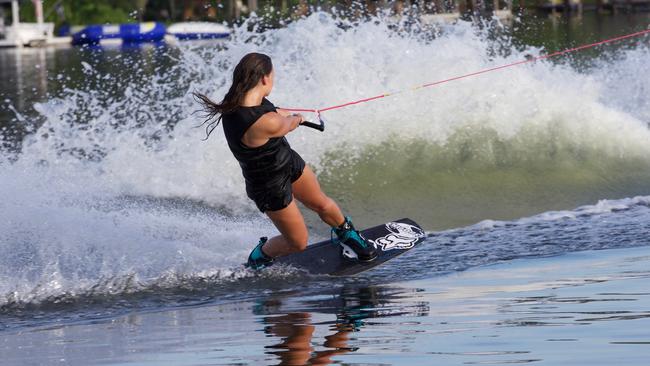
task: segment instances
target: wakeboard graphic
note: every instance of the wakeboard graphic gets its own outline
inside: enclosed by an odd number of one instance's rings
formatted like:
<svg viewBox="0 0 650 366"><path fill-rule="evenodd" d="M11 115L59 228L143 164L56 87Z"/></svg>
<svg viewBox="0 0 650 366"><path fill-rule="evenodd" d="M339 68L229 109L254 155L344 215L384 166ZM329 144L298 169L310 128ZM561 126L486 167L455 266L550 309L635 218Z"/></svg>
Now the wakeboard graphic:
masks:
<svg viewBox="0 0 650 366"><path fill-rule="evenodd" d="M339 276L357 274L378 266L398 256L422 243L426 236L424 230L416 223L408 218L404 218L381 225L366 229L360 232L362 236L378 249L378 256L371 262L362 262L355 259L347 258L342 252L342 247L328 240L309 245L305 251L278 258L273 265L280 264L289 265L306 270L313 274L325 274Z"/></svg>

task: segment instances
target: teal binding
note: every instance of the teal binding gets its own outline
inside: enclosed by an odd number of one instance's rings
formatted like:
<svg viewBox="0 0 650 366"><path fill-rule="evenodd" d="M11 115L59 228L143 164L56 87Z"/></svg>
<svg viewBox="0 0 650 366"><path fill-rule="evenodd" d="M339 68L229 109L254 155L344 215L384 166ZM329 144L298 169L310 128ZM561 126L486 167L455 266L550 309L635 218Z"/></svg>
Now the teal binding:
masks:
<svg viewBox="0 0 650 366"><path fill-rule="evenodd" d="M334 243L338 244L347 242L348 240L352 240L356 242L360 247L365 248L368 246L365 240L361 237L359 233L351 224L350 218L346 216L345 219L346 220L343 225L350 224L351 227L346 229L341 229L334 226L331 230L331 239ZM336 233L337 238L335 239L333 238Z"/></svg>
<svg viewBox="0 0 650 366"><path fill-rule="evenodd" d="M355 229L350 217L346 216L344 223L337 227L333 227L331 230L331 240L333 243L341 245L348 248L354 252L359 260L366 261L370 261L376 258L377 254L376 248L374 246L370 246L366 240L360 235L359 231ZM334 237L336 234L336 240Z"/></svg>
<svg viewBox="0 0 650 366"><path fill-rule="evenodd" d="M259 242L256 246L251 252L248 258L246 266L252 269L257 270L270 266L273 262L273 258L272 258L265 254L262 250L263 245L268 241L268 237L262 237Z"/></svg>

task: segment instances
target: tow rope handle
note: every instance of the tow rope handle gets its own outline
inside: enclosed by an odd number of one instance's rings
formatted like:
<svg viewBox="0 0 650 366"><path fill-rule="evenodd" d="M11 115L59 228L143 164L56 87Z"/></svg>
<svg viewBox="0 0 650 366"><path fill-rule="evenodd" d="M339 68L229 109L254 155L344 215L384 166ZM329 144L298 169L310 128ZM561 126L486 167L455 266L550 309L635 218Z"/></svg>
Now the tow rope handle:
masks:
<svg viewBox="0 0 650 366"><path fill-rule="evenodd" d="M317 112L317 117L319 121L319 123L315 123L310 121L304 121L300 123L300 125L318 130L322 132L324 132L325 128L325 122L322 117L320 113Z"/></svg>

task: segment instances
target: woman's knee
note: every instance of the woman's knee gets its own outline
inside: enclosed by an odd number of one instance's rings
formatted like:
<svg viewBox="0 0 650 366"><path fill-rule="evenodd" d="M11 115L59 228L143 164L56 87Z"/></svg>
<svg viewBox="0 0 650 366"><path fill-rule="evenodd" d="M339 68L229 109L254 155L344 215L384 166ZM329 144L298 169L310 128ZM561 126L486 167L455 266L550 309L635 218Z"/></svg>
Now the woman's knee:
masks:
<svg viewBox="0 0 650 366"><path fill-rule="evenodd" d="M285 235L285 237L293 252L299 252L305 250L308 244L308 234L307 230L302 231Z"/></svg>
<svg viewBox="0 0 650 366"><path fill-rule="evenodd" d="M304 221L301 223L294 222L288 230L283 230L282 233L291 252L296 252L303 251L307 247L308 241L308 231Z"/></svg>

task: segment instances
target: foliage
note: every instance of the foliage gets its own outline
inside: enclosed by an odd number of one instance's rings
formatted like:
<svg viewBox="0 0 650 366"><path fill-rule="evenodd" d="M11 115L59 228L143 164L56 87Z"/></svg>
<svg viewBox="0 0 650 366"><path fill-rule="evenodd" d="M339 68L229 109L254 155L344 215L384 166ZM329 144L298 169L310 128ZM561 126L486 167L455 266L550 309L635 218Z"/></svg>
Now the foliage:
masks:
<svg viewBox="0 0 650 366"><path fill-rule="evenodd" d="M157 21L168 22L188 20L202 21L233 21L235 13L234 8L238 2L248 5L250 0L95 0L43 0L45 21L54 23L58 27L64 24L73 25L104 24L116 24L143 21ZM256 0L257 6L256 12L258 16L264 16L268 22L277 23L288 18L295 17L306 12L308 6L323 6L327 8L338 4L343 5L343 9L350 8L350 4L362 4L371 0L358 1L352 0ZM32 0L20 0L20 17L23 22L35 22L34 6ZM241 12L241 16L247 16L252 9L248 9Z"/></svg>
<svg viewBox="0 0 650 366"><path fill-rule="evenodd" d="M78 25L94 24L117 23L125 23L137 21L137 7L136 3L143 3L143 1L117 0L104 1L86 0L43 0L44 14L47 22L53 22L58 26L63 24ZM20 20L27 22L36 22L33 1L20 1ZM56 11L55 7L62 7L64 16L60 16L60 12Z"/></svg>
<svg viewBox="0 0 650 366"><path fill-rule="evenodd" d="M72 0L63 0L63 6L67 23L74 25L94 24L115 23L124 23L134 21L134 17L128 15L136 10L136 6L130 1L124 0L112 0L110 6L108 1Z"/></svg>

